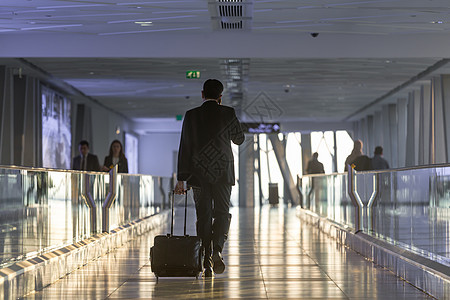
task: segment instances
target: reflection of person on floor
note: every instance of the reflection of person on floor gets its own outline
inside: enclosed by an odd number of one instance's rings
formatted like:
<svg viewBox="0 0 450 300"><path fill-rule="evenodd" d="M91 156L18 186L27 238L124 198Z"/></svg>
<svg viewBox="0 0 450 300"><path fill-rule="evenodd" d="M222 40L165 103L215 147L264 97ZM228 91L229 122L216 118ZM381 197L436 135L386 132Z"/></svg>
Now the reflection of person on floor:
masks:
<svg viewBox="0 0 450 300"><path fill-rule="evenodd" d="M318 153L316 152L312 155L312 159L308 162L306 173L309 174L316 174L325 173L324 170L323 164L318 161Z"/></svg>
<svg viewBox="0 0 450 300"><path fill-rule="evenodd" d="M96 155L92 154L89 153L89 144L86 140L82 140L79 144L79 149L80 155L73 158L72 167L73 170L92 171L100 171L100 167L99 163L98 158Z"/></svg>
<svg viewBox="0 0 450 300"><path fill-rule="evenodd" d="M115 140L111 143L109 151L109 155L105 157L104 162L104 164L102 170L107 172L108 171L112 169L115 165L118 165L118 172L121 173L128 173L128 163L124 153L122 144L119 140Z"/></svg>
<svg viewBox="0 0 450 300"><path fill-rule="evenodd" d="M238 145L244 142L244 135L233 108L221 105L223 86L219 80L209 79L203 85L202 97L204 101L202 105L186 112L183 123L179 149L176 193L181 194L185 192L185 184L187 180L187 185L201 187L194 190L194 199L196 203L197 223L197 233L202 239L205 251L204 270L204 277L212 277L214 272L219 274L224 272L225 268L221 252L227 239L231 218L229 213L231 189L235 183L234 160L230 141Z"/></svg>

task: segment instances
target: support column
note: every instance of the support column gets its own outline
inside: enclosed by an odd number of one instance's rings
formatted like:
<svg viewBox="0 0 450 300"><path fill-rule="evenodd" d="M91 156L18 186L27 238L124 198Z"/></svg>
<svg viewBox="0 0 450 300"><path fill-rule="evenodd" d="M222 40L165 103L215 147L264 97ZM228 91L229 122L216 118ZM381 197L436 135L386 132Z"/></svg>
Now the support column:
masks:
<svg viewBox="0 0 450 300"><path fill-rule="evenodd" d="M414 112L415 106L415 91L409 93L407 108L407 117L406 140L406 146L405 166L415 166L415 146L416 142L415 137L415 110Z"/></svg>
<svg viewBox="0 0 450 300"><path fill-rule="evenodd" d="M0 164L6 165L10 165L14 163L14 111L13 88L13 81L12 70L5 66L0 66Z"/></svg>
<svg viewBox="0 0 450 300"><path fill-rule="evenodd" d="M420 138L421 118L420 119L421 111L421 93L420 89L414 91L414 149L415 147L414 153L415 151L414 165L420 165L419 160L419 156L420 156L419 152L420 146L419 141L421 137Z"/></svg>
<svg viewBox="0 0 450 300"><path fill-rule="evenodd" d="M78 143L82 140L87 140L90 144L90 151L95 153L95 141L93 141L91 114L91 109L84 104L77 104L76 114L75 135L75 140L73 144L72 150L73 154L78 152Z"/></svg>
<svg viewBox="0 0 450 300"><path fill-rule="evenodd" d="M391 159L390 135L389 126L389 109L388 105L383 105L382 108L382 141L381 145L383 148L383 153L386 160L388 160L389 165L390 165L392 169L394 166Z"/></svg>
<svg viewBox="0 0 450 300"><path fill-rule="evenodd" d="M338 172L337 154L337 139L336 130L334 130L333 133L334 145L333 150L334 148L333 163L333 168L332 172L336 173L337 172Z"/></svg>
<svg viewBox="0 0 450 300"><path fill-rule="evenodd" d="M367 135L367 139L366 156L367 154L370 158L372 156L375 148L374 141L374 119L373 115L369 115L366 117Z"/></svg>
<svg viewBox="0 0 450 300"><path fill-rule="evenodd" d="M443 108L444 116L444 120L445 138L445 142L447 153L447 163L450 162L450 75L442 75L442 95L444 110Z"/></svg>
<svg viewBox="0 0 450 300"><path fill-rule="evenodd" d="M254 207L255 196L254 193L254 182L255 162L254 139L254 135L248 136L247 134L245 143L239 147L239 207Z"/></svg>
<svg viewBox="0 0 450 300"><path fill-rule="evenodd" d="M443 93L442 76L432 78L433 94L433 103L434 109L433 113L434 121L434 144L434 163L444 163L448 161L447 156L446 132L445 123L445 106L443 97Z"/></svg>
<svg viewBox="0 0 450 300"><path fill-rule="evenodd" d="M360 134L359 138L363 143L363 153L367 154L369 150L368 145L367 121L367 120L368 119L364 118L359 121L360 123Z"/></svg>
<svg viewBox="0 0 450 300"><path fill-rule="evenodd" d="M39 162L41 161L40 152L37 148L39 147L38 141L40 138L39 131L41 127L40 118L37 117L41 115L41 99L40 94L39 81L35 78L27 76L14 76L14 145L15 149L14 158L14 164L24 166L39 166Z"/></svg>
<svg viewBox="0 0 450 300"><path fill-rule="evenodd" d="M285 183L285 186L288 185L289 189L285 190L284 193L285 197L288 196L290 201L285 198L284 200L286 204L290 202L294 205L300 204L298 191L295 184L290 171L289 167L287 163L285 149L282 142L279 140L277 135L273 134L268 134L268 138L270 139L277 161Z"/></svg>
<svg viewBox="0 0 450 300"><path fill-rule="evenodd" d="M396 129L397 129L397 117L396 104L390 104L388 105L389 109L389 118L390 138L391 158L391 162L394 167L398 167L398 133Z"/></svg>
<svg viewBox="0 0 450 300"><path fill-rule="evenodd" d="M303 170L302 174L307 174L306 171L308 161L311 159L312 155L311 136L310 132L306 134L301 134L301 139L302 159L302 166Z"/></svg>
<svg viewBox="0 0 450 300"><path fill-rule="evenodd" d="M421 92L422 110L422 133L423 141L420 145L420 147L423 147L422 152L423 159L422 160L422 164L430 164L430 146L431 141L430 136L430 128L431 120L430 115L431 115L430 111L431 103L431 84L423 84Z"/></svg>
<svg viewBox="0 0 450 300"><path fill-rule="evenodd" d="M407 135L407 99L402 98L398 99L397 112L397 140L394 140L397 146L397 159L398 157L397 167L404 167L406 162L406 155L407 147L406 149Z"/></svg>
<svg viewBox="0 0 450 300"><path fill-rule="evenodd" d="M374 117L374 147L379 146L380 146L384 147L383 142L383 129L382 116L382 112L380 111L376 111Z"/></svg>

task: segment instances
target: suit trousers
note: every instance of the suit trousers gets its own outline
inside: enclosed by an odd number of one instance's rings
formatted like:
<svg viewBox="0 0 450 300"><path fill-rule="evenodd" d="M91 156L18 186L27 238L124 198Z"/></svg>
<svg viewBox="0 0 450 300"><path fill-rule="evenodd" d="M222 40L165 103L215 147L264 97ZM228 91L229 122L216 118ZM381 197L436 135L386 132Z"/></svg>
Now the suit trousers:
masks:
<svg viewBox="0 0 450 300"><path fill-rule="evenodd" d="M212 250L221 252L228 236L231 218L231 214L229 213L231 192L232 185L226 184L220 184L202 183L201 188L195 187L193 188L197 219L197 235L201 238L205 247L206 255L212 254ZM213 247L211 250L211 243Z"/></svg>

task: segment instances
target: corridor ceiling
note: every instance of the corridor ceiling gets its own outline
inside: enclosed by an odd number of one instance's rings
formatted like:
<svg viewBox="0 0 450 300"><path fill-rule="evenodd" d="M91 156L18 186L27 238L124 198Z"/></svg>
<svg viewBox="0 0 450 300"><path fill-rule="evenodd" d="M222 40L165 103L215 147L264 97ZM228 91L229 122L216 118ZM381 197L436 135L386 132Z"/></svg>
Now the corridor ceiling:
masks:
<svg viewBox="0 0 450 300"><path fill-rule="evenodd" d="M428 72L416 80L426 79L435 74L448 73L447 63L438 64L450 54L450 2L437 0L297 1L268 0L254 1L217 1L195 0L139 1L108 0L90 1L41 0L0 0L0 62L23 68L24 72L38 73L57 85L69 85L87 96L131 119L172 118L199 103L202 81L207 78L219 78L226 84L224 103L237 107L244 113L258 97L266 97L275 108L273 115L265 117L273 121L340 121L358 117L357 112L429 68ZM190 70L201 71L201 79L187 79L185 73ZM405 96L406 88L400 90L399 96ZM378 108L374 105L364 113Z"/></svg>

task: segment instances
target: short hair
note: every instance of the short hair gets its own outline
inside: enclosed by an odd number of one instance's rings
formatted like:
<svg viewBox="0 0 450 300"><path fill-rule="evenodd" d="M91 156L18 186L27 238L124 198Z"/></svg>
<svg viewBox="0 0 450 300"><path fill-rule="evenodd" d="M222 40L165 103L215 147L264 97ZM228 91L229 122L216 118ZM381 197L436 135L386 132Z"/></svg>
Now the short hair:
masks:
<svg viewBox="0 0 450 300"><path fill-rule="evenodd" d="M377 155L382 155L383 153L383 148L381 146L377 146L375 149L374 154Z"/></svg>
<svg viewBox="0 0 450 300"><path fill-rule="evenodd" d="M81 146L86 145L89 149L89 143L85 140L83 140L79 142L79 146Z"/></svg>
<svg viewBox="0 0 450 300"><path fill-rule="evenodd" d="M314 153L313 153L312 157L313 155L313 158L317 159L318 157L318 153L316 152Z"/></svg>
<svg viewBox="0 0 450 300"><path fill-rule="evenodd" d="M219 98L222 94L224 88L222 83L218 80L216 79L209 79L204 82L203 86L203 90L204 96L207 99L219 99Z"/></svg>

